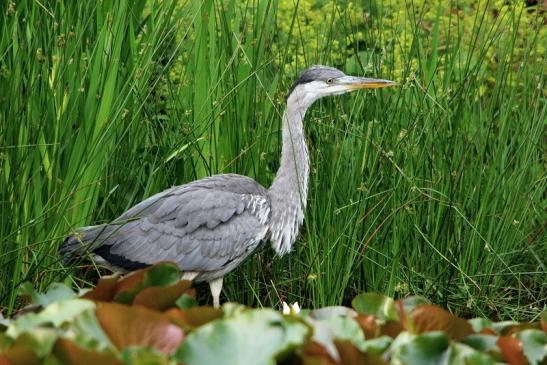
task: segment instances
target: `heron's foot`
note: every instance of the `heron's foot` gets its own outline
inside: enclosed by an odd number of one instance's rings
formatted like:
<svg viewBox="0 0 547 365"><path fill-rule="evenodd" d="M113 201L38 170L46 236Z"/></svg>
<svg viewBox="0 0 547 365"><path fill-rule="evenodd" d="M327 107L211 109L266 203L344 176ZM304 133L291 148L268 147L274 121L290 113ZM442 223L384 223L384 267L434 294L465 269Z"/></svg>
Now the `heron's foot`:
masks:
<svg viewBox="0 0 547 365"><path fill-rule="evenodd" d="M213 280L209 282L209 284L211 292L213 299L213 305L216 309L220 307L220 294L222 289L223 283L223 279L222 277Z"/></svg>
<svg viewBox="0 0 547 365"><path fill-rule="evenodd" d="M181 280L186 280L193 281L199 274L199 272L184 272L181 278Z"/></svg>

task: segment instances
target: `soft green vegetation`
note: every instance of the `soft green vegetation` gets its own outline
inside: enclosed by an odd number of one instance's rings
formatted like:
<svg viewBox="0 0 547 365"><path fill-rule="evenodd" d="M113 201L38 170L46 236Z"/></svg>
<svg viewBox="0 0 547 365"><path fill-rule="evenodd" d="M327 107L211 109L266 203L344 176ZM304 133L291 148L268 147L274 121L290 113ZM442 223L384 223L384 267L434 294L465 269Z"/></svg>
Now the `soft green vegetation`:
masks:
<svg viewBox="0 0 547 365"><path fill-rule="evenodd" d="M418 293L462 316L535 319L545 307L547 264L545 181L545 88L546 26L537 5L526 7L526 2L471 1L365 1L361 3L333 1L234 1L186 0L174 5L169 1L93 2L21 0L0 5L0 306L9 314L16 306L19 285L28 280L43 289L56 279L83 286L80 276L63 269L55 249L74 227L108 221L152 193L214 173L238 172L269 186L278 167L280 118L286 91L299 70L315 63L334 65L350 73L397 80L402 87L375 93L364 93L319 103L306 117L313 167L310 198L305 223L295 252L276 260L269 248L261 251L227 279L224 299L252 306L279 306L281 301L298 302L310 308L348 303L357 293L374 291L397 297Z"/></svg>
<svg viewBox="0 0 547 365"><path fill-rule="evenodd" d="M360 294L352 300L352 308L336 306L312 310L301 310L296 306L287 306L284 314L269 308L252 309L235 303L227 303L220 309L196 305L190 281L179 281L180 272L175 264L164 263L134 273L121 279L115 276L103 277L95 288L78 297L69 287L57 283L42 295L26 285L24 295L33 303L14 319L0 321L0 363L11 365L50 364L80 365L90 364L143 365L147 364L228 365L328 365L449 364L488 365L508 363L514 365L540 365L547 357L547 312L543 312L541 320L533 323L495 322L481 318L464 320L435 305L429 304L425 298L413 296L396 301L389 297L372 293Z"/></svg>

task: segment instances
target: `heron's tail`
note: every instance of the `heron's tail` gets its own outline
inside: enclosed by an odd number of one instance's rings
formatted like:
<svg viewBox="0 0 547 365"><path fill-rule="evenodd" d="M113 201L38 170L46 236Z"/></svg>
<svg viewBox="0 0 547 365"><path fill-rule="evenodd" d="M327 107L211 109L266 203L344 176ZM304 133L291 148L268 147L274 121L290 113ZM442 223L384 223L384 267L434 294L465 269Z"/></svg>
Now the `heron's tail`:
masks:
<svg viewBox="0 0 547 365"><path fill-rule="evenodd" d="M75 260L86 255L95 249L94 245L100 235L104 230L105 226L91 226L78 228L74 233L67 237L59 248L59 253L63 258L63 264L68 265Z"/></svg>

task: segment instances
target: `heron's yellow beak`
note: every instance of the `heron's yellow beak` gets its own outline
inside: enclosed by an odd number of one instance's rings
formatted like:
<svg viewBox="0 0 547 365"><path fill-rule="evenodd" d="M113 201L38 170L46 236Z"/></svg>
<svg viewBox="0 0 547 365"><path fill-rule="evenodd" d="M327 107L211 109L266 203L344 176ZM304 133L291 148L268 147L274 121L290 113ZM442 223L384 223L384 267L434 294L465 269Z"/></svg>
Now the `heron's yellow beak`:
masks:
<svg viewBox="0 0 547 365"><path fill-rule="evenodd" d="M336 82L345 86L350 90L363 89L373 89L390 87L398 85L395 82L388 80L359 77L349 76L344 77L340 78Z"/></svg>

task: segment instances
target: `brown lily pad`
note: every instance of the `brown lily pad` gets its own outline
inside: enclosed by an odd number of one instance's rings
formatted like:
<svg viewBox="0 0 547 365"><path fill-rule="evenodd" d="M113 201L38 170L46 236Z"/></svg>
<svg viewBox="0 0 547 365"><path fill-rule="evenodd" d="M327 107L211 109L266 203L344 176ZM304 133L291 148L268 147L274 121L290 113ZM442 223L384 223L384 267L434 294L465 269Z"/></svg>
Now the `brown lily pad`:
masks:
<svg viewBox="0 0 547 365"><path fill-rule="evenodd" d="M31 347L27 346L15 346L5 350L0 355L0 365L38 365L41 363L38 357Z"/></svg>
<svg viewBox="0 0 547 365"><path fill-rule="evenodd" d="M165 313L172 321L186 330L201 326L209 322L222 317L224 312L221 309L205 306L201 307L195 307L187 309L181 309L173 308L166 311Z"/></svg>
<svg viewBox="0 0 547 365"><path fill-rule="evenodd" d="M161 311L174 306L176 301L181 295L185 293L195 298L195 291L191 290L192 282L187 280L182 280L174 284L166 287L149 287L144 289L137 294L134 299L133 304L140 305L153 309Z"/></svg>
<svg viewBox="0 0 547 365"><path fill-rule="evenodd" d="M318 343L314 341L308 341L302 348L299 355L300 360L303 365L338 365L339 363L331 357L329 353L325 347Z"/></svg>
<svg viewBox="0 0 547 365"><path fill-rule="evenodd" d="M522 346L519 340L511 336L503 336L499 337L496 343L500 349L505 359L509 365L524 365L529 364L525 357L522 348Z"/></svg>
<svg viewBox="0 0 547 365"><path fill-rule="evenodd" d="M113 275L101 277L98 282L95 288L82 295L82 298L95 301L103 301L107 302L112 301L116 292L120 278L121 277L117 274Z"/></svg>
<svg viewBox="0 0 547 365"><path fill-rule="evenodd" d="M72 341L61 337L56 343L53 350L54 355L65 365L94 365L98 364L105 365L124 365L124 363L118 360L114 354L110 353L106 353L85 349L80 347Z"/></svg>
<svg viewBox="0 0 547 365"><path fill-rule="evenodd" d="M385 321L383 324L378 320L376 316L372 315L359 315L354 318L358 323L363 331L366 339L370 339L385 335L393 338L397 337L399 333L403 330L403 326L400 322L392 320Z"/></svg>
<svg viewBox="0 0 547 365"><path fill-rule="evenodd" d="M359 315L354 318L360 326L364 333L366 340L377 337L381 334L380 333L379 327L377 323L375 315Z"/></svg>
<svg viewBox="0 0 547 365"><path fill-rule="evenodd" d="M387 365L387 363L382 360L378 357L371 354L362 352L349 341L335 341L336 347L340 355L340 364L347 365Z"/></svg>
<svg viewBox="0 0 547 365"><path fill-rule="evenodd" d="M162 313L140 306L130 306L114 303L99 303L95 311L97 318L103 329L117 349L121 350L129 346L133 346L150 347L167 354L172 354L177 348L185 337L182 328L172 323L169 317Z"/></svg>
<svg viewBox="0 0 547 365"><path fill-rule="evenodd" d="M410 315L412 322L412 329L414 332L419 334L432 331L443 331L450 338L456 340L460 340L466 336L472 334L473 332L472 326L465 320L456 316L445 310L437 306L428 304L424 304L417 307L412 311Z"/></svg>

